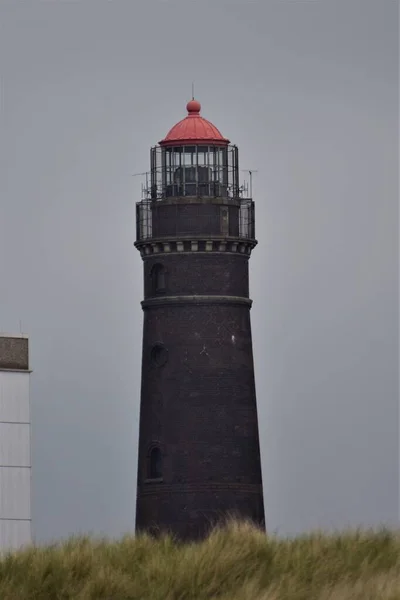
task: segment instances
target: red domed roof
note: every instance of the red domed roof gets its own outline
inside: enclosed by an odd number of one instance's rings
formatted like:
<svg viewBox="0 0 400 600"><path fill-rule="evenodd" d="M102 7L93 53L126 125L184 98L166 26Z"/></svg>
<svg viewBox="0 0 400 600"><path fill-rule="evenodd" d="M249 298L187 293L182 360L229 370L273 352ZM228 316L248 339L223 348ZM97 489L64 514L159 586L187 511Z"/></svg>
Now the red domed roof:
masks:
<svg viewBox="0 0 400 600"><path fill-rule="evenodd" d="M166 137L158 143L165 146L188 143L193 144L198 144L207 143L221 145L225 145L229 144L229 140L223 137L219 130L209 121L200 116L201 104L197 101L193 99L187 104L188 115L174 126L168 133Z"/></svg>

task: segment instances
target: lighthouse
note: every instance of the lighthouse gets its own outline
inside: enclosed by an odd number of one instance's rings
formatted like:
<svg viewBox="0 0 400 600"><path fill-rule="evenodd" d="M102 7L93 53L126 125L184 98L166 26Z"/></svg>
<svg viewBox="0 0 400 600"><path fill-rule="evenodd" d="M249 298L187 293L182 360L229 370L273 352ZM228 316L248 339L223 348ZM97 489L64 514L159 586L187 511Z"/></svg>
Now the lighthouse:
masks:
<svg viewBox="0 0 400 600"><path fill-rule="evenodd" d="M250 315L252 301L249 297L249 259L256 244L254 202L239 185L239 150L209 121L202 116L200 103L193 98L187 105L187 113L150 152L150 167L142 199L136 205L136 246L143 260L144 298L141 303L144 315L137 483L136 530L152 532L169 531L182 540L203 539L213 525L232 514L264 527L264 509Z"/></svg>

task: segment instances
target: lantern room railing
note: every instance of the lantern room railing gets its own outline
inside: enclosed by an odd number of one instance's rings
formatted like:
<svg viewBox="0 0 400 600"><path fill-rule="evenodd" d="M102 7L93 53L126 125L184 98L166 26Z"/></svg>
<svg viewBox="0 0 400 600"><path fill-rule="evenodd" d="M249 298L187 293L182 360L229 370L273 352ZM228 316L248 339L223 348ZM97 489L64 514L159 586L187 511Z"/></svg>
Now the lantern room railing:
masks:
<svg viewBox="0 0 400 600"><path fill-rule="evenodd" d="M155 200L144 200L136 204L136 241L176 237L198 238L204 240L215 237L232 237L251 240L255 240L255 219L254 200L242 197L236 207L236 214L232 212L226 232L220 226L220 213L216 211L205 211L210 205L191 205L187 207L178 204L163 206ZM211 208L220 209L219 205L215 205ZM164 213L159 212L164 209Z"/></svg>
<svg viewBox="0 0 400 600"><path fill-rule="evenodd" d="M136 206L137 241L152 239L165 239L169 237L194 237L205 240L217 236L255 240L254 202L248 193L250 188L245 184L239 187L238 150L236 146L215 146L198 144L192 146L152 147L151 152L151 169L149 173L140 174L145 176L145 181L142 185L142 199ZM221 218L220 205L230 206L226 209L226 220ZM181 201L188 197L188 203ZM220 199L216 203L210 199ZM209 197L211 203L205 201ZM201 200L196 203L195 198Z"/></svg>

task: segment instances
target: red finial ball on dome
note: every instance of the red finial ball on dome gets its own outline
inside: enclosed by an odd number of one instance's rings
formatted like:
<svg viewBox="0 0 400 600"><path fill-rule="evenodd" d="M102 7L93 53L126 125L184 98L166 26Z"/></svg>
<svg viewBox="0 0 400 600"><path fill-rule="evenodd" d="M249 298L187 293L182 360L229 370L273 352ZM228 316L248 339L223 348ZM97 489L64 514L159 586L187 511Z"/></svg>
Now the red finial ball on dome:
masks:
<svg viewBox="0 0 400 600"><path fill-rule="evenodd" d="M192 100L188 102L186 107L189 114L199 114L201 109L201 105L197 100L193 99Z"/></svg>

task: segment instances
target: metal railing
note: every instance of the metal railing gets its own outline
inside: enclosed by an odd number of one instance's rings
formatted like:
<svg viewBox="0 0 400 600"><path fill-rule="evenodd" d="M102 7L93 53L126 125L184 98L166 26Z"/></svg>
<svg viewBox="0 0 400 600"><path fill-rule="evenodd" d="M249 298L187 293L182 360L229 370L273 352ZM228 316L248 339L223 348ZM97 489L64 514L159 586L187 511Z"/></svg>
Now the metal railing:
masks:
<svg viewBox="0 0 400 600"><path fill-rule="evenodd" d="M255 215L254 200L246 198L241 198L235 212L231 212L228 232L222 225L219 212L204 213L202 205L192 205L188 208L183 205L169 205L165 214L160 213L160 203L156 200L142 200L136 204L136 233L137 241L156 239L180 236L206 239L217 236L228 237L236 237L244 239L255 239Z"/></svg>

